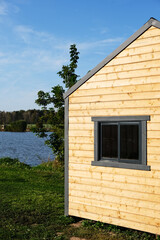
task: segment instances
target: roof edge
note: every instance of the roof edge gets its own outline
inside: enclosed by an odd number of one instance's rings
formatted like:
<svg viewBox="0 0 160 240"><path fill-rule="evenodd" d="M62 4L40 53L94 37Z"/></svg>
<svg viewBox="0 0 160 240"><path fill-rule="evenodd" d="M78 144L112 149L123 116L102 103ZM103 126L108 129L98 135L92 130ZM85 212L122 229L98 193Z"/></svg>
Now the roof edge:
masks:
<svg viewBox="0 0 160 240"><path fill-rule="evenodd" d="M140 36L148 29L152 26L159 28L160 28L160 21L156 20L155 18L151 17L145 24L132 35L124 42L115 50L110 54L102 61L95 67L90 71L82 78L75 84L69 89L64 93L64 100L66 98L76 90L82 85L90 78L102 68L115 57L121 52L134 41Z"/></svg>

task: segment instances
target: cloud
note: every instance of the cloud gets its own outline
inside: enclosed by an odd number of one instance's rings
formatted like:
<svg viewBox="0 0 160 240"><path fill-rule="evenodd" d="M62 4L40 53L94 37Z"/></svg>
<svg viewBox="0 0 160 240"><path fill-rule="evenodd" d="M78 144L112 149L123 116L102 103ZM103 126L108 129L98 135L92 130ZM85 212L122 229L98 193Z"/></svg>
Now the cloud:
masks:
<svg viewBox="0 0 160 240"><path fill-rule="evenodd" d="M46 32L38 31L29 26L19 25L13 27L13 31L14 35L5 49L4 48L3 43L0 42L0 74L1 72L0 82L4 84L5 88L8 83L14 86L21 86L24 84L23 81L32 81L32 85L36 86L38 80L40 85L43 80L44 76L54 75L61 69L62 65L67 64L69 59L69 52L68 54L69 47L74 41L72 42L68 40L60 39L51 34ZM91 52L99 56L104 54L104 47L112 45L116 43L122 42L122 38L116 37L118 38L108 38L97 41L89 42L81 42L77 43L77 48L80 52L82 59L84 55L88 55ZM26 88L30 89L30 85L26 85ZM16 36L16 41L14 42L13 40ZM34 79L34 81L31 80Z"/></svg>
<svg viewBox="0 0 160 240"><path fill-rule="evenodd" d="M17 35L23 40L25 44L33 44L36 40L36 44L44 42L43 43L43 45L45 41L46 42L50 43L56 40L53 35L50 34L46 32L41 31L37 31L35 30L31 27L22 25L17 25L19 26L15 26L14 30Z"/></svg>
<svg viewBox="0 0 160 240"><path fill-rule="evenodd" d="M48 71L53 72L58 71L62 66L68 62L69 58L68 50L70 46L74 41L64 40L54 36L54 35L47 32L39 31L36 30L30 26L21 25L13 26L13 32L14 34L13 39L11 39L6 49L0 47L0 67L2 70L4 66L4 73L8 67L12 73L16 68L19 72L23 71L24 74L33 73L40 73ZM86 42L80 42L76 44L78 50L82 55L87 54L91 51L94 51L94 53L101 55L103 52L104 47L110 46L122 42L123 39L119 37L115 38L106 38L98 41ZM4 44L0 42L1 47ZM12 40L16 38L15 42Z"/></svg>
<svg viewBox="0 0 160 240"><path fill-rule="evenodd" d="M80 42L76 43L77 48L79 51L83 51L83 52L95 49L95 50L101 48L105 47L106 46L113 45L117 43L121 43L124 39L122 37L118 37L116 38L111 38L103 39L98 41L86 42ZM57 44L56 47L57 49L62 50L69 49L69 46L74 42L70 43L72 42L68 42L64 44Z"/></svg>
<svg viewBox="0 0 160 240"><path fill-rule="evenodd" d="M53 72L58 71L61 67L63 65L67 62L68 58L68 48L63 49L59 49L55 46L60 43L59 42L63 41L46 32L37 31L30 27L21 25L12 27L14 35L11 40L9 37L7 40L7 45L4 44L5 40L6 39L0 40L0 68L6 75L6 69L10 69L13 73L13 69L17 69L19 72L23 70L24 74L27 72L40 73L48 71Z"/></svg>
<svg viewBox="0 0 160 240"><path fill-rule="evenodd" d="M12 3L7 1L8 0L3 1L5 0L0 0L0 14L1 18L3 16L9 16L11 12L12 13L18 13L20 11L19 7Z"/></svg>
<svg viewBox="0 0 160 240"><path fill-rule="evenodd" d="M0 15L7 15L8 13L8 4L6 2L2 1L0 1Z"/></svg>
<svg viewBox="0 0 160 240"><path fill-rule="evenodd" d="M101 35L102 34L106 34L108 32L108 28L104 28L100 30Z"/></svg>
<svg viewBox="0 0 160 240"><path fill-rule="evenodd" d="M82 72L85 72L88 67L83 65L86 60L86 56L89 63L89 57L94 55L90 53L96 54L96 57L101 54L103 55L104 49L108 46L113 46L122 41L122 38L105 38L101 34L102 39L98 41L92 41L78 42L77 44L75 39L67 39L58 37L48 32L42 31L38 31L33 27L20 24L16 26L13 21L12 24L5 23L5 33L4 38L0 37L0 82L1 86L0 93L0 101L6 109L10 109L19 108L31 108L36 98L36 93L41 89L48 91L54 85L58 84L58 77L57 73L64 64L68 64L69 58L69 48L71 44L76 43L80 56L79 67L81 63ZM3 11L4 14L8 14L8 7L6 4L6 11ZM94 64L95 59L91 58ZM0 1L0 8L2 2Z"/></svg>
<svg viewBox="0 0 160 240"><path fill-rule="evenodd" d="M95 33L104 35L105 34L109 32L109 28L107 27L93 28L93 26L90 30L90 31Z"/></svg>
<svg viewBox="0 0 160 240"><path fill-rule="evenodd" d="M46 32L38 31L29 26L19 25L14 28L15 34L23 41L24 45L23 50L21 54L24 58L32 60L32 66L38 70L42 71L43 69L48 70L58 70L64 64L69 60L68 51L71 45L77 41L72 41L64 39L60 39L52 34ZM120 43L124 40L120 36L115 38L107 38L97 41L84 42L80 42L76 43L78 51L83 54L86 54L93 50L97 55L98 53L102 54L104 47L117 45L115 43Z"/></svg>
<svg viewBox="0 0 160 240"><path fill-rule="evenodd" d="M93 49L95 49L106 46L116 43L122 42L123 40L123 38L118 37L116 38L112 38L104 39L99 41L87 42L78 43L77 45L79 50L87 50L95 48Z"/></svg>

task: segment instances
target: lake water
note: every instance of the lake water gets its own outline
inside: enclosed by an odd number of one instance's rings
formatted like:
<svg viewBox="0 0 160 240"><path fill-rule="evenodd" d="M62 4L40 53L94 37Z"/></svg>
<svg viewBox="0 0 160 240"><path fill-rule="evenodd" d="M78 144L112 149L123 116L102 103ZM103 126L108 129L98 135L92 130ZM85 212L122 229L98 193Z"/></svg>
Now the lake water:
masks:
<svg viewBox="0 0 160 240"><path fill-rule="evenodd" d="M34 133L30 132L19 133L15 132L0 132L0 158L5 157L18 158L20 161L30 165L31 166L35 166L40 164L40 163L48 161L48 159L54 160L54 155L52 154L52 150L47 146L44 143L45 140L36 136Z"/></svg>

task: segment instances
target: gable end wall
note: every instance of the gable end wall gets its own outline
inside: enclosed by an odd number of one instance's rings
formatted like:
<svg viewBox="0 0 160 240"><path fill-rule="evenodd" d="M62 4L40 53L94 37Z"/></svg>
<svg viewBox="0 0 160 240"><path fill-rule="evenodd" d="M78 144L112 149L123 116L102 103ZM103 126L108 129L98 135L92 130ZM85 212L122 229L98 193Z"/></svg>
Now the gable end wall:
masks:
<svg viewBox="0 0 160 240"><path fill-rule="evenodd" d="M86 218L131 228L158 234L160 234L160 153L159 149L160 145L160 28L151 27L124 50L69 96L69 172L68 176L69 182L69 205L68 210L70 215ZM94 159L94 123L90 120L94 116L128 116L131 115L150 115L151 120L147 124L147 155L148 163L151 167L151 171L146 171L95 166L91 166L91 163Z"/></svg>

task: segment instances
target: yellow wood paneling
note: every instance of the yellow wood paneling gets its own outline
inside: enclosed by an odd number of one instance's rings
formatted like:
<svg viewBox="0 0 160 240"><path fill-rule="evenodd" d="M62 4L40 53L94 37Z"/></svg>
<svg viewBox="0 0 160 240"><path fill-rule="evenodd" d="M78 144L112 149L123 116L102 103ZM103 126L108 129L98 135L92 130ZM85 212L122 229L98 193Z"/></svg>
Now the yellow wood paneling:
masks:
<svg viewBox="0 0 160 240"><path fill-rule="evenodd" d="M94 146L93 144L83 143L70 143L69 149L72 150L78 150L87 151L85 150L90 151L94 151ZM147 145L148 149L148 155L152 155L151 154L155 155L159 155L156 160L152 158L147 159L150 160L152 162L156 161L154 162L159 163L160 161L160 154L159 147L155 146L151 146L150 144Z"/></svg>
<svg viewBox="0 0 160 240"><path fill-rule="evenodd" d="M107 74L120 73L122 74L124 72L139 70L139 74L143 74L144 69L145 70L148 71L151 67L152 69L152 71L156 70L156 67L158 70L159 66L159 61L155 60L150 60L152 61L147 61L136 63L127 64L119 65L115 67L116 66L109 66L107 65L103 68L97 73L94 75L97 76L101 74ZM93 78L92 81L96 81L96 78ZM108 76L110 76L109 74Z"/></svg>
<svg viewBox="0 0 160 240"><path fill-rule="evenodd" d="M83 96L70 99L70 107L71 109L75 106L72 106L71 104L88 103L92 103L99 104L102 102L112 102L112 104L116 104L113 102L121 101L140 100L144 100L144 99L148 100L153 99L159 100L160 98L160 91L153 91L143 92L143 90L140 92L141 91L135 92L131 92L115 94L110 94L96 95L96 89L93 89L94 96ZM80 105L79 104L79 108L75 109L78 110L82 106ZM141 84L141 89L143 89L143 84L142 86ZM123 103L125 104L124 101Z"/></svg>
<svg viewBox="0 0 160 240"><path fill-rule="evenodd" d="M122 185L122 182L115 181L109 180L108 181L104 179L95 179L85 178L73 176L72 176L68 179L70 179L70 183L77 184L87 185L92 186L97 186L105 188L106 187L110 186L111 183L114 189L119 189L123 190L124 189L130 191L140 192L144 193L148 193L152 194L152 193L160 195L160 188L156 186L152 186L141 184L136 184L124 182Z"/></svg>
<svg viewBox="0 0 160 240"><path fill-rule="evenodd" d="M99 215L97 214L84 211L82 211L75 209L69 209L69 214L75 216L77 216L83 218L92 219L98 221L100 221L112 224L118 225L123 227L132 228L139 230L153 233L158 234L160 234L160 228L155 226L148 225L141 223L139 223L131 221L123 220L124 219L113 218L109 216Z"/></svg>
<svg viewBox="0 0 160 240"><path fill-rule="evenodd" d="M126 171L126 175L117 174L115 175L113 170L113 173L103 172L106 171L102 169L105 167L101 167L100 169L96 168L93 168L89 170L76 170L69 166L71 176L77 177L88 178L86 179L91 178L98 179L106 181L106 180L108 181L121 182L122 184L122 185L126 183L137 184L139 184L151 186L155 186L159 187L160 185L160 179L158 178L156 178L148 177L149 174L145 173L141 176L132 176L128 175L127 169ZM112 188L112 185L109 186ZM156 175L160 174L160 171L159 173ZM153 177L153 174L152 175Z"/></svg>
<svg viewBox="0 0 160 240"><path fill-rule="evenodd" d="M103 88L101 87L97 89L93 88L94 89L80 89L76 91L72 94L72 98L77 97L92 96L96 95L117 94L122 94L132 92L130 93L141 92L141 93L148 92L156 92L160 90L160 84L157 78L157 82L156 83L144 84L131 85L127 85L115 87L107 87Z"/></svg>
<svg viewBox="0 0 160 240"><path fill-rule="evenodd" d="M150 37L159 36L159 29L155 27L151 26L153 27L148 28L150 29L148 30L137 39L140 39L146 38Z"/></svg>
<svg viewBox="0 0 160 240"><path fill-rule="evenodd" d="M76 149L81 150L89 150L94 151L94 146L95 145L91 144L86 143L88 144L84 143L80 144L81 143L70 143L70 149L73 150L78 150Z"/></svg>
<svg viewBox="0 0 160 240"><path fill-rule="evenodd" d="M160 43L160 35L158 35L154 36L145 38L140 38L133 42L128 48L132 47L136 47L147 46L152 42L152 44L155 44Z"/></svg>
<svg viewBox="0 0 160 240"><path fill-rule="evenodd" d="M160 201L160 195L158 194L152 194L144 192L131 191L129 190L123 189L122 185L121 188L105 187L93 186L85 184L77 184L73 183L69 185L69 191L76 190L81 191L88 192L89 195L90 191L92 193L98 194L99 193L106 195L111 195L127 197L133 199L142 200L146 201L146 198L148 202L154 202L159 203Z"/></svg>
<svg viewBox="0 0 160 240"><path fill-rule="evenodd" d="M159 227L160 225L160 219L158 218L151 217L139 215L140 214L134 214L121 211L118 210L106 209L104 205L104 207L93 206L88 204L82 204L70 202L70 208L72 209L76 209L82 211L84 211L92 213L97 213L97 211L99 215L109 216L114 218L127 220L135 222L139 222L139 223L143 222L143 223L148 225L155 226Z"/></svg>
<svg viewBox="0 0 160 240"><path fill-rule="evenodd" d="M93 145L94 141L93 137L89 137L79 136L70 136L69 138L69 142L72 143L92 143Z"/></svg>
<svg viewBox="0 0 160 240"><path fill-rule="evenodd" d="M151 53L158 52L160 51L160 47L159 44L153 44L153 46L151 41L149 46L133 47L128 48L124 51L122 51L120 56L118 56L119 58L122 57L132 56L142 54Z"/></svg>
<svg viewBox="0 0 160 240"><path fill-rule="evenodd" d="M91 117L85 117L87 116L83 117L79 116L78 118L76 117L70 117L72 116L69 117L70 125L71 127L71 124L90 124L91 122ZM158 115L150 114L151 120L151 122L159 123L160 121L160 114Z"/></svg>
<svg viewBox="0 0 160 240"><path fill-rule="evenodd" d="M138 100L120 101L114 101L113 103L112 99L113 95L111 95L111 99L109 95L105 97L107 98L108 96L108 102L96 102L92 103L72 104L70 107L70 111L88 110L97 110L102 109L102 111L106 109L111 109L132 108L143 108L156 107L160 107L160 98L158 99L148 99L144 100L142 99ZM132 95L134 99L135 96ZM141 95L143 95L142 92ZM88 126L87 124L86 127Z"/></svg>
<svg viewBox="0 0 160 240"><path fill-rule="evenodd" d="M128 197L112 195L109 194L107 195L100 193L96 193L98 194L91 192L87 193L87 192L79 190L80 191L74 190L70 190L69 197L81 197L86 199L95 200L99 201L99 202L103 200L104 202L119 203L119 210L121 205L127 205L135 207L138 207L144 209L148 209L157 211L157 213L159 213L160 205L160 203L153 202L149 202L144 200L140 200L134 199Z"/></svg>
<svg viewBox="0 0 160 240"><path fill-rule="evenodd" d="M72 124L70 128L70 130L78 130L76 129L83 130L93 130L94 126L94 124L92 121L91 123L85 124L80 124L82 123L78 124Z"/></svg>
<svg viewBox="0 0 160 240"><path fill-rule="evenodd" d="M150 232L160 234L160 29L151 27L124 50L69 96L69 214L81 217L88 218L122 226ZM131 115L150 115L151 120L147 124L147 157L148 163L151 167L151 171L146 171L106 167L92 166L90 162L94 160L94 124L91 120L91 116L128 116Z"/></svg>
<svg viewBox="0 0 160 240"><path fill-rule="evenodd" d="M86 151L82 150L83 151L79 150L73 150L69 149L69 157L72 156L77 156L88 157L92 157L93 159L94 155L93 151L84 150Z"/></svg>
<svg viewBox="0 0 160 240"><path fill-rule="evenodd" d="M102 74L102 78L105 80L110 80L122 79L126 79L130 78L134 76L134 78L141 77L151 76L155 76L159 75L160 71L160 67L157 66L160 64L156 63L154 67L154 65L149 67L151 68L144 68L143 66L143 69L135 69L135 71L133 67L133 70L131 65L130 68L132 70L122 71L113 71L109 73L96 74L98 75L96 76L101 76ZM97 79L95 78L90 81L91 82L97 82ZM149 64L149 62L147 67L153 64ZM98 79L101 80L101 78Z"/></svg>
<svg viewBox="0 0 160 240"><path fill-rule="evenodd" d="M94 125L93 122L91 122L87 124L79 123L75 124L77 123L73 123L70 127L70 130L78 130L76 129L83 130L92 130L94 129ZM154 131L160 130L160 122L151 122L149 121L147 125L147 129L150 130L154 130L152 131L156 130ZM80 105L83 107L83 104ZM140 102L141 104L141 101Z"/></svg>
<svg viewBox="0 0 160 240"><path fill-rule="evenodd" d="M125 64L136 63L148 61L150 61L154 59L154 60L158 60L160 59L159 54L159 52L154 52L150 53L150 45L148 48L148 52L146 53L139 54L130 56L122 57L121 58L119 54L119 57L116 57L110 62L107 64L110 66L112 65L113 66ZM153 45L152 48L154 48Z"/></svg>
<svg viewBox="0 0 160 240"><path fill-rule="evenodd" d="M119 208L119 201L116 202L116 203L112 201L104 201L103 199L98 201L98 200L86 198L80 197L70 196L69 198L71 202L74 202L80 204L88 204L94 206L103 207L101 208L111 209L115 210ZM135 206L129 205L131 203L127 202L125 203L127 204L121 204L121 209L124 213L125 212L136 214L144 215L151 217L158 218L159 220L160 216L160 211L153 210L153 209L144 208L138 207L136 204Z"/></svg>
<svg viewBox="0 0 160 240"><path fill-rule="evenodd" d="M154 139L150 138L150 140L148 137L147 142L147 146L154 146L159 147L160 145L160 139Z"/></svg>
<svg viewBox="0 0 160 240"><path fill-rule="evenodd" d="M93 131L91 130L79 130L75 129L77 130L69 130L69 136L83 136L86 137L84 136L93 137Z"/></svg>
<svg viewBox="0 0 160 240"><path fill-rule="evenodd" d="M121 79L110 80L106 80L107 76L106 78L105 74L103 75L98 75L97 77L98 81L95 82L91 81L86 82L85 84L80 87L80 90L87 89L85 90L89 89L106 88L111 87L109 88L124 86L135 86L137 85L158 83L159 81L159 76L155 76L149 77L151 76L137 77L135 79L134 75L132 78L123 79L119 80Z"/></svg>
<svg viewBox="0 0 160 240"><path fill-rule="evenodd" d="M76 213L81 217L85 217L85 214L88 216L85 218L90 218L99 221L104 221L109 223L132 228L139 229L139 227L142 231L153 232L153 231L157 234L159 234L160 232L159 223L157 222L156 226L155 226L150 223L149 224L149 218L146 217L145 220L142 221L143 217L141 217L141 222L140 221L140 216L137 218L136 215L129 214L125 213L117 212L117 214L113 215L112 215L110 210L110 214L106 215L102 214L102 208L98 209L98 206L96 212L94 207L87 206L86 208L85 208L80 205L77 204L76 207L74 204L74 210L72 207L70 211L71 216L72 214L77 216ZM101 209L100 213L97 214L97 211ZM85 213L83 216L82 213L82 212ZM132 220L134 217L134 221ZM146 222L144 223L140 223L142 222ZM82 208L83 210L83 211L81 210ZM89 214L86 214L87 212ZM148 224L145 224L147 223L148 221ZM73 203L72 206L73 208ZM78 211L77 209L78 206ZM119 218L118 216L119 213ZM97 218L96 216L97 215ZM130 220L127 220L128 219ZM137 220L137 223L136 221Z"/></svg>
<svg viewBox="0 0 160 240"><path fill-rule="evenodd" d="M160 157L158 153L158 155L148 154L148 165L151 165L152 167L152 174L149 173L149 175L142 175L144 177L149 177L160 178ZM78 162L80 164L87 165L91 166L91 161L93 161L93 156L87 157L84 156L82 157L70 155L69 163L71 164L72 163L76 164ZM94 169L94 170L89 168L90 172L91 170L94 171L99 171L99 168L98 169ZM136 172L136 175L139 176L140 170L138 173ZM128 174L126 173L128 172L124 173L122 174ZM72 169L72 167L69 168ZM132 172L133 174L133 171Z"/></svg>
<svg viewBox="0 0 160 240"><path fill-rule="evenodd" d="M85 116L124 116L129 115L127 116L134 115L148 115L149 111L151 115L152 114L160 114L160 107L155 107L143 108L138 107L140 108L132 108L118 109L114 108L110 109L102 109L88 110L84 110L70 111L70 116L74 117ZM81 135L80 131L77 131L77 133ZM88 133L88 135L92 135L92 133ZM81 132L83 132L82 130ZM90 132L89 130L88 132Z"/></svg>

